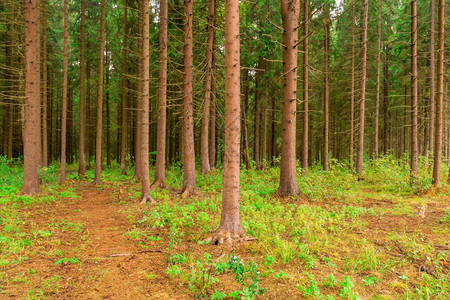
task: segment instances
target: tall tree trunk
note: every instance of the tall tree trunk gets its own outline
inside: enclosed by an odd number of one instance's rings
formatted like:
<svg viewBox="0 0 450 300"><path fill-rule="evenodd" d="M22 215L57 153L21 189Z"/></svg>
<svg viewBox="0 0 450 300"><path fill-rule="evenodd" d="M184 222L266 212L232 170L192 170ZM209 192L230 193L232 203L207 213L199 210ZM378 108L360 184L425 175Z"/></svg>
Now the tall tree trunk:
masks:
<svg viewBox="0 0 450 300"><path fill-rule="evenodd" d="M143 53L142 55L143 38L142 40L143 27L142 23L143 19L142 13L144 8L142 6L142 0L138 0L138 61L137 65L138 69L137 88L137 94L136 117L136 123L135 146L135 176L138 180L142 178L142 164L141 160L142 156L141 151L142 140L141 142L142 135L141 131L142 127L141 125L142 121L142 102L143 104L142 95L142 80L143 74L142 59Z"/></svg>
<svg viewBox="0 0 450 300"><path fill-rule="evenodd" d="M61 138L61 158L60 181L62 184L66 178L65 166L66 160L67 132L67 107L68 85L68 31L68 0L64 0L64 34L63 57L63 92L62 115Z"/></svg>
<svg viewBox="0 0 450 300"><path fill-rule="evenodd" d="M207 37L206 60L206 64L204 84L204 98L202 119L201 126L201 140L200 144L201 172L206 175L210 170L209 151L208 143L209 133L210 104L211 94L212 70L213 41L214 39L214 29L215 7L215 0L209 0L208 12L207 31L208 39Z"/></svg>
<svg viewBox="0 0 450 300"><path fill-rule="evenodd" d="M24 161L24 171L23 184L21 194L32 195L39 193L39 189L38 166L40 162L41 153L40 136L41 136L40 119L40 104L41 100L40 87L40 0L30 0L25 2L25 65L26 69L25 82L25 113L23 141Z"/></svg>
<svg viewBox="0 0 450 300"><path fill-rule="evenodd" d="M81 15L80 38L80 85L79 120L79 161L78 174L82 176L85 172L85 134L85 21L86 7L85 0L81 0Z"/></svg>
<svg viewBox="0 0 450 300"><path fill-rule="evenodd" d="M442 148L443 126L444 86L444 57L445 51L444 47L445 11L445 5L444 0L438 0L438 50L437 73L437 86L436 109L436 115L435 134L434 157L433 180L433 185L438 186L440 182L440 170L442 159ZM450 176L450 169L449 174ZM448 131L448 125L447 128Z"/></svg>
<svg viewBox="0 0 450 300"><path fill-rule="evenodd" d="M228 247L232 246L233 241L237 241L242 240L244 233L240 220L239 211L239 187L240 183L239 179L240 167L240 59L239 30L239 0L226 0L225 3L225 144L224 167L222 198L222 204L221 219L219 227L213 235L207 239L216 245L224 242Z"/></svg>
<svg viewBox="0 0 450 300"><path fill-rule="evenodd" d="M101 0L101 8L100 31L100 39L99 62L98 85L97 110L97 116L96 139L96 158L95 171L94 184L101 184L102 153L102 132L103 126L102 122L103 98L103 81L104 59L105 27L105 0Z"/></svg>
<svg viewBox="0 0 450 300"><path fill-rule="evenodd" d="M192 193L196 191L195 186L195 159L194 136L193 107L193 48L193 0L184 0L184 65L183 88L183 125L182 132L183 136L182 140L183 144L183 160L184 174L182 190L183 197L189 197Z"/></svg>
<svg viewBox="0 0 450 300"><path fill-rule="evenodd" d="M142 23L143 27L142 32L142 72L143 77L142 80L142 102L141 143L140 148L141 146L142 180L141 204L144 204L148 201L154 202L150 194L149 164L149 83L150 79L149 68L150 57L149 46L150 41L149 37L150 15L149 0L139 0L143 2L141 6L143 10L142 15L143 18Z"/></svg>
<svg viewBox="0 0 450 300"><path fill-rule="evenodd" d="M85 142L86 164L86 168L90 169L91 146L90 148L91 140L90 142L91 132L91 99L90 86L91 88L90 79L91 69L90 60L88 59L86 63L86 107L85 138ZM88 42L88 47L86 48L89 48L89 44Z"/></svg>
<svg viewBox="0 0 450 300"><path fill-rule="evenodd" d="M331 22L329 14L329 4L326 9L327 9L324 21L325 25L324 51L325 59L324 86L324 128L323 135L324 141L323 148L322 161L324 172L329 170L329 122L329 115L330 79L330 24Z"/></svg>
<svg viewBox="0 0 450 300"><path fill-rule="evenodd" d="M42 46L43 50L42 67L42 81L43 79L42 88L42 104L43 108L42 123L42 166L47 168L48 164L48 142L47 119L47 94L48 96L47 88L48 90L47 81L47 62L48 58L47 51L47 9L46 0L42 1Z"/></svg>
<svg viewBox="0 0 450 300"><path fill-rule="evenodd" d="M254 119L255 120L254 125L254 158L257 169L259 169L261 164L260 147L261 118L260 97L260 91L259 82L260 84L261 71L256 70L255 75L255 81L254 104L254 110L255 114ZM260 64L258 64L256 69L260 69Z"/></svg>
<svg viewBox="0 0 450 300"><path fill-rule="evenodd" d="M349 148L349 159L351 168L355 167L354 166L354 125L355 121L354 118L355 112L354 114L355 104L355 3L352 3L352 15L351 22L352 20L351 30L352 39L351 62L351 84L350 107L350 127Z"/></svg>
<svg viewBox="0 0 450 300"><path fill-rule="evenodd" d="M303 21L303 82L303 136L302 159L302 168L307 171L308 167L308 163L309 159L308 155L309 131L309 0L303 0L303 12L304 16Z"/></svg>
<svg viewBox="0 0 450 300"><path fill-rule="evenodd" d="M411 175L413 180L417 176L418 170L418 104L418 89L417 66L417 4L416 0L411 0Z"/></svg>
<svg viewBox="0 0 450 300"><path fill-rule="evenodd" d="M121 148L120 152L121 166L121 174L126 176L126 156L127 152L128 122L128 111L127 104L128 86L127 73L128 69L127 62L127 38L128 30L127 21L128 5L127 0L124 0L124 6L123 35L122 62L122 112L121 135Z"/></svg>
<svg viewBox="0 0 450 300"><path fill-rule="evenodd" d="M281 11L283 26L283 92L282 125L282 140L281 155L280 178L280 184L278 190L278 194L282 197L299 195L300 191L296 182L296 117L297 95L297 69L298 65L297 58L298 32L298 23L300 7L300 0L290 0L288 1L281 1Z"/></svg>
<svg viewBox="0 0 450 300"><path fill-rule="evenodd" d="M157 148L155 172L155 178L153 184L154 188L168 188L165 182L166 150L166 134L167 112L167 64L168 60L167 56L168 26L168 0L160 0L160 34L159 39L160 43L159 54L159 75L158 98L158 112L157 135Z"/></svg>
<svg viewBox="0 0 450 300"><path fill-rule="evenodd" d="M383 133L384 138L383 143L384 141L384 154L389 154L391 145L390 144L390 127L391 117L389 109L389 97L388 93L389 89L389 49L387 46L385 50L384 72L384 76L383 103L384 126L384 135Z"/></svg>
<svg viewBox="0 0 450 300"><path fill-rule="evenodd" d="M430 0L431 19L430 26L430 79L429 77L430 82L430 86L429 111L428 130L428 134L429 140L425 141L429 144L427 145L427 150L433 151L434 143L434 124L435 118L434 120L435 114L435 0Z"/></svg>
<svg viewBox="0 0 450 300"><path fill-rule="evenodd" d="M106 88L105 98L106 112L106 165L109 166L111 165L111 145L110 134L111 136L110 127L110 96L109 92L110 72L109 68L110 62L109 63L110 55L108 51L108 45L106 42L106 76L105 80Z"/></svg>
<svg viewBox="0 0 450 300"><path fill-rule="evenodd" d="M363 170L364 150L365 112L366 84L366 80L367 68L366 70L367 62L367 47L368 13L369 0L364 0L363 24L362 31L362 38L361 61L361 95L359 111L359 122L358 145L357 158L356 167L356 171L361 174Z"/></svg>
<svg viewBox="0 0 450 300"><path fill-rule="evenodd" d="M209 141L209 155L210 167L213 168L216 166L217 155L216 146L216 92L215 71L215 56L213 50L212 63L212 68L211 66L212 71L211 92L210 118ZM215 28L213 35L214 35L213 44L214 44L213 49L215 48L215 38L216 40ZM215 27L215 22L214 25Z"/></svg>
<svg viewBox="0 0 450 300"><path fill-rule="evenodd" d="M374 151L374 155L377 159L379 152L379 115L380 97L381 75L381 43L382 21L382 0L379 0L378 7L378 24L377 47L377 68L376 91L376 97L375 120L375 136Z"/></svg>

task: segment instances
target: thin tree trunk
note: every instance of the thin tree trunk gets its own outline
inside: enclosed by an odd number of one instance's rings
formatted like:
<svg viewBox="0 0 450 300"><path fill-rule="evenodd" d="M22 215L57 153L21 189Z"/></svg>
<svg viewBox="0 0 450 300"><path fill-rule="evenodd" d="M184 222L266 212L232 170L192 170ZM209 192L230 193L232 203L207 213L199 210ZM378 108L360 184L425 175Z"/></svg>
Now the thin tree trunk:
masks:
<svg viewBox="0 0 450 300"><path fill-rule="evenodd" d="M121 135L121 151L120 149L121 173L122 175L126 175L126 166L127 145L128 129L128 111L127 104L128 86L127 73L128 69L127 62L127 36L128 32L127 19L128 5L127 0L124 0L124 4L123 37L122 60L122 112Z"/></svg>
<svg viewBox="0 0 450 300"><path fill-rule="evenodd" d="M239 0L226 0L225 5L225 83L225 144L224 167L222 198L222 206L221 219L219 227L213 235L207 239L214 244L222 244L224 241L228 248L232 246L233 241L239 241L243 239L244 233L240 220L239 211L239 202L240 144L240 56L239 33Z"/></svg>
<svg viewBox="0 0 450 300"><path fill-rule="evenodd" d="M194 136L193 107L193 55L193 0L184 0L184 66L183 89L183 126L182 130L183 138L183 160L184 174L182 190L183 197L188 197L196 191L195 186L195 159Z"/></svg>
<svg viewBox="0 0 450 300"><path fill-rule="evenodd" d="M106 165L109 166L111 165L111 143L110 134L111 136L110 127L110 101L109 88L110 76L109 63L110 65L109 58L110 60L107 44L106 45L106 77L105 81L106 87L105 101L106 109Z"/></svg>
<svg viewBox="0 0 450 300"><path fill-rule="evenodd" d="M355 111L354 113L355 105L355 3L352 3L352 17L351 21L352 21L351 31L352 39L351 62L351 84L350 107L350 128L349 149L349 153L350 165L353 170L354 164L354 125L355 121L354 119Z"/></svg>
<svg viewBox="0 0 450 300"><path fill-rule="evenodd" d="M309 0L303 0L304 9L303 14L304 14L303 23L303 83L303 136L302 159L302 167L304 170L308 170L309 156L308 150L309 136Z"/></svg>
<svg viewBox="0 0 450 300"><path fill-rule="evenodd" d="M210 113L209 146L209 155L210 167L213 168L216 166L216 159L217 161L216 153L217 155L216 146L216 92L215 69L215 55L213 51L212 55L212 59L211 70L212 70L211 77L212 77L211 84L211 98ZM214 17L213 43L213 49L215 49L216 37L216 32L215 28L216 24L216 20ZM214 15L216 15L216 5L215 10Z"/></svg>
<svg viewBox="0 0 450 300"><path fill-rule="evenodd" d="M149 38L150 13L149 0L141 0L142 4L141 6L143 10L142 15L143 19L142 23L143 27L142 32L142 72L143 76L142 81L142 103L141 144L142 174L142 183L141 204L144 204L148 201L153 202L150 192L149 165L149 83L150 79L149 68L150 57L149 46L150 39Z"/></svg>
<svg viewBox="0 0 450 300"><path fill-rule="evenodd" d="M261 116L260 99L260 95L259 84L261 75L261 71L257 70L255 74L255 81L254 104L254 108L255 114L254 121L255 119L254 126L254 158L257 169L259 169L261 164L260 147ZM256 68L259 69L260 65L259 63Z"/></svg>
<svg viewBox="0 0 450 300"><path fill-rule="evenodd" d="M208 39L207 37L206 60L206 64L204 84L204 91L205 95L203 106L203 110L201 126L200 156L201 160L201 173L206 174L210 172L209 150L208 144L209 132L210 105L211 93L212 71L212 62L214 34L215 5L215 0L209 0L208 12L207 31Z"/></svg>
<svg viewBox="0 0 450 300"><path fill-rule="evenodd" d="M281 1L281 11L283 26L283 92L282 137L280 177L280 184L278 190L278 194L282 197L301 194L296 181L296 118L297 96L297 69L298 65L297 58L298 32L298 25L300 6L300 0L290 0L288 1Z"/></svg>
<svg viewBox="0 0 450 300"><path fill-rule="evenodd" d="M329 7L327 4L327 10L326 15L324 20L325 24L324 54L325 56L324 88L324 130L323 134L324 142L323 147L322 162L324 171L329 171L329 164L328 160L329 152L329 102L330 92L329 94L330 84L330 25L331 21L329 15Z"/></svg>
<svg viewBox="0 0 450 300"><path fill-rule="evenodd" d="M418 104L418 89L417 66L417 4L416 0L411 0L411 175L413 180L417 176L418 170Z"/></svg>
<svg viewBox="0 0 450 300"><path fill-rule="evenodd" d="M379 152L379 109L380 103L381 69L381 43L382 21L382 0L379 0L378 7L378 25L377 48L377 66L376 97L375 120L375 134L374 155L377 159Z"/></svg>
<svg viewBox="0 0 450 300"><path fill-rule="evenodd" d="M87 60L86 65L86 107L85 138L85 142L86 164L86 168L89 169L90 167L90 161L91 153L90 148L91 126L91 103L90 98L91 100L90 86L91 88L90 79L91 68L90 65L90 60ZM88 42L88 47L86 48L89 48L89 44Z"/></svg>
<svg viewBox="0 0 450 300"><path fill-rule="evenodd" d="M430 28L430 80L430 99L429 103L430 107L429 108L428 132L429 140L425 142L429 143L426 150L433 151L434 143L434 124L435 118L434 120L435 114L435 0L430 0L431 19Z"/></svg>
<svg viewBox="0 0 450 300"><path fill-rule="evenodd" d="M445 53L444 44L445 16L445 5L444 0L438 0L438 50L437 73L437 86L436 109L436 115L435 134L434 157L433 180L433 185L438 186L440 182L440 170L442 159L442 148L443 126L443 117L444 95L444 57ZM449 174L450 176L450 169ZM448 131L448 125L447 128Z"/></svg>
<svg viewBox="0 0 450 300"><path fill-rule="evenodd" d="M61 138L61 158L60 181L62 184L66 178L65 166L66 160L67 132L67 108L68 86L68 32L68 0L64 0L64 34L63 57L63 92L62 115Z"/></svg>
<svg viewBox="0 0 450 300"><path fill-rule="evenodd" d="M141 156L142 158L141 150L142 140L141 142L142 135L141 131L142 127L141 125L142 121L142 102L143 104L142 95L142 80L143 76L142 57L143 56L142 51L143 42L142 39L143 27L142 22L143 18L142 11L143 13L142 0L138 0L138 61L137 65L138 69L137 88L137 94L136 117L136 123L135 146L135 176L138 180L142 178L142 167Z"/></svg>
<svg viewBox="0 0 450 300"><path fill-rule="evenodd" d="M25 2L25 65L26 69L25 82L25 113L23 141L24 161L24 171L23 184L21 194L32 195L39 193L39 189L38 166L40 162L41 152L40 138L41 134L40 121L40 104L41 100L40 87L40 0L30 0Z"/></svg>
<svg viewBox="0 0 450 300"><path fill-rule="evenodd" d="M79 120L79 161L78 174L82 176L85 172L85 158L84 154L85 144L85 21L86 7L85 0L81 0L81 15L80 38L80 85Z"/></svg>
<svg viewBox="0 0 450 300"><path fill-rule="evenodd" d="M391 117L389 109L389 97L388 93L389 89L389 50L387 46L386 49L384 65L384 78L383 103L384 125L384 135L383 133L384 139L384 154L389 154L390 152L390 139L389 137Z"/></svg>
<svg viewBox="0 0 450 300"><path fill-rule="evenodd" d="M167 113L167 64L168 60L167 56L168 26L168 0L160 0L160 34L159 39L160 43L159 56L159 76L158 99L158 113L157 136L157 148L155 172L155 178L153 184L154 187L161 188L168 188L165 182L166 150L166 135Z"/></svg>
<svg viewBox="0 0 450 300"><path fill-rule="evenodd" d="M366 92L367 56L367 47L368 13L368 0L364 0L363 24L362 33L362 38L361 61L361 96L359 112L359 122L358 145L357 158L356 167L356 171L361 174L363 170L364 150L364 142L365 120L365 102Z"/></svg>
<svg viewBox="0 0 450 300"><path fill-rule="evenodd" d="M48 96L47 90L48 86L47 85L47 62L48 58L47 51L47 11L46 0L42 1L42 46L43 50L42 67L42 81L43 79L42 88L43 86L42 93L42 103L43 107L42 126L42 166L47 168L48 164L48 142L47 119L47 94Z"/></svg>
<svg viewBox="0 0 450 300"><path fill-rule="evenodd" d="M98 85L97 110L97 117L96 140L96 158L95 171L94 184L101 184L102 153L102 132L103 126L102 122L103 96L103 81L104 59L105 27L105 0L101 0L101 8L100 31L100 39L99 62Z"/></svg>

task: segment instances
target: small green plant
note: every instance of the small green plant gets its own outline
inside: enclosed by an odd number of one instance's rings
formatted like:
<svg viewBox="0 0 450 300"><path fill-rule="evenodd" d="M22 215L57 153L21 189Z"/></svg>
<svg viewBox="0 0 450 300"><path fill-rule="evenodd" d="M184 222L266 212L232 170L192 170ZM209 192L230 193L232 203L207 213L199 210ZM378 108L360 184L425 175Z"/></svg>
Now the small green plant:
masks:
<svg viewBox="0 0 450 300"><path fill-rule="evenodd" d="M303 294L303 296L307 298L310 297L319 297L320 295L321 294L316 281L314 279L314 275L311 274L307 272L305 272L305 273L309 279L309 287L300 286L300 285L297 286Z"/></svg>
<svg viewBox="0 0 450 300"><path fill-rule="evenodd" d="M335 275L329 275L326 279L322 279L322 283L324 286L329 288L334 287L334 285L338 283L334 276Z"/></svg>
<svg viewBox="0 0 450 300"><path fill-rule="evenodd" d="M53 264L57 265L64 264L79 264L82 262L77 258L75 257L69 258L64 257L59 259Z"/></svg>
<svg viewBox="0 0 450 300"><path fill-rule="evenodd" d="M351 280L349 276L345 276L343 280L343 281L340 282L339 285L341 288L339 295L341 297L347 299L361 299L354 293L353 288L354 284Z"/></svg>
<svg viewBox="0 0 450 300"><path fill-rule="evenodd" d="M283 271L280 271L272 276L276 279L285 279L286 275Z"/></svg>
<svg viewBox="0 0 450 300"><path fill-rule="evenodd" d="M177 265L172 265L174 266L169 267L166 269L166 273L174 278L175 277L182 274L181 268Z"/></svg>
<svg viewBox="0 0 450 300"><path fill-rule="evenodd" d="M365 276L363 280L365 286L372 286L379 282L380 280L377 278L369 276Z"/></svg>

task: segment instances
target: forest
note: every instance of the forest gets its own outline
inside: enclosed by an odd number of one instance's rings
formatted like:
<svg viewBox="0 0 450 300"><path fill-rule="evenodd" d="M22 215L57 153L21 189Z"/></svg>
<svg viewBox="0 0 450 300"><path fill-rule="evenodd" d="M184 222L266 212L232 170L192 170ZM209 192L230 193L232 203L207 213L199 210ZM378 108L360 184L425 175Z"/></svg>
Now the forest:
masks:
<svg viewBox="0 0 450 300"><path fill-rule="evenodd" d="M450 299L450 55L450 2L443 0L0 0L0 298L22 299Z"/></svg>

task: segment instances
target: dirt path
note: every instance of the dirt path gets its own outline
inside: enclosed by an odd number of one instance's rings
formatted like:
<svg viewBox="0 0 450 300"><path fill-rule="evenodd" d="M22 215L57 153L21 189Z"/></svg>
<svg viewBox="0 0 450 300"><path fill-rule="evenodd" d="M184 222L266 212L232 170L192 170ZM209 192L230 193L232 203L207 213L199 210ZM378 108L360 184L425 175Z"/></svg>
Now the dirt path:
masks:
<svg viewBox="0 0 450 300"><path fill-rule="evenodd" d="M167 266L167 255L162 252L155 252L151 249L146 250L138 245L138 241L128 239L123 235L132 228L124 213L118 212L125 207L119 204L113 196L113 191L105 185L100 188L91 184L80 184L76 193L82 197L59 200L49 205L44 205L36 210L30 211L30 217L41 226L52 226L56 228L52 237L57 239L48 245L42 245L35 257L31 257L20 267L37 273L36 282L30 282L27 287L39 291L44 290L44 295L57 299L177 299L183 298L181 291L169 283L169 278L162 275ZM15 297L30 291L16 291L13 286L7 289L6 294ZM81 262L68 262L56 263L59 257L66 259L75 258Z"/></svg>

